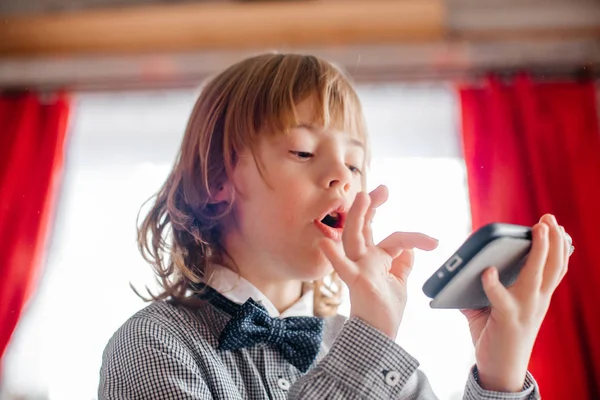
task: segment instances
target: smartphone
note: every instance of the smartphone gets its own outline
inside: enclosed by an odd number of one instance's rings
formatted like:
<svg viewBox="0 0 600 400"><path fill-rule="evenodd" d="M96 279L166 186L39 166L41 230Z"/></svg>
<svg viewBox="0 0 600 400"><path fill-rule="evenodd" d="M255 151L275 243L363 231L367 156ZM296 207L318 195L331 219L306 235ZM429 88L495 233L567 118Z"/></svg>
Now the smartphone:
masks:
<svg viewBox="0 0 600 400"><path fill-rule="evenodd" d="M434 308L463 309L477 309L489 306L490 302L485 294L481 280L481 275L488 267L493 266L498 269L500 280L505 287L512 285L517 278L528 256L532 242L532 231L530 227L501 223L492 223L482 227L472 234L460 247L425 283L422 291L431 299L430 306ZM574 249L571 242L571 253ZM572 241L567 234L567 240Z"/></svg>

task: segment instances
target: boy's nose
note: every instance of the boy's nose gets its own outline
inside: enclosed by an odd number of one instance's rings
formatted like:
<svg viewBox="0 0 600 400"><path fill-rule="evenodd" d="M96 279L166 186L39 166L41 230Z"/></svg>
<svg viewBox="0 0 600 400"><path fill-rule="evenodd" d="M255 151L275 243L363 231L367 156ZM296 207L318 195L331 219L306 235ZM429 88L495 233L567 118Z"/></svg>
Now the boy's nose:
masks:
<svg viewBox="0 0 600 400"><path fill-rule="evenodd" d="M341 189L346 193L350 188L350 184L352 177L352 173L345 164L336 164L337 165L332 165L327 176L327 180L326 180L328 188L337 188Z"/></svg>
<svg viewBox="0 0 600 400"><path fill-rule="evenodd" d="M348 192L350 188L350 184L349 182L345 182L338 180L331 180L329 187L335 189L335 188L339 188L344 192Z"/></svg>

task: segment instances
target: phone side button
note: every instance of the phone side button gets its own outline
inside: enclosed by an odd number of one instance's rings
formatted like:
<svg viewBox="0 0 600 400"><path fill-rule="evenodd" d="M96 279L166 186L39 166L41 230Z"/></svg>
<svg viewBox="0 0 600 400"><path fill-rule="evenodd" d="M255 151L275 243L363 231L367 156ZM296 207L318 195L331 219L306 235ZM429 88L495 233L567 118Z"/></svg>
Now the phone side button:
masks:
<svg viewBox="0 0 600 400"><path fill-rule="evenodd" d="M445 267L446 268L448 272L453 272L457 267L461 265L463 261L461 257L459 255L455 255L452 257L446 262Z"/></svg>

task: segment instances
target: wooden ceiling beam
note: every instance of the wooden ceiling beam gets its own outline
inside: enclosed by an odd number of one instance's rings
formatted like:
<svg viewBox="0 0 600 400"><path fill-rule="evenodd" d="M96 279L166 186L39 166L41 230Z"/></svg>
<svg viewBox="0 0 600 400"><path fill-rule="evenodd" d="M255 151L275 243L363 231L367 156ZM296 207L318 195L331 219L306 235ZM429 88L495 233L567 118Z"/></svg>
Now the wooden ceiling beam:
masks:
<svg viewBox="0 0 600 400"><path fill-rule="evenodd" d="M108 10L95 10L34 16L3 17L0 21L0 57L17 56L125 54L192 51L214 49L267 47L330 45L435 41L444 38L445 9L443 0L379 0L303 1L234 3L228 2L175 4L131 7Z"/></svg>

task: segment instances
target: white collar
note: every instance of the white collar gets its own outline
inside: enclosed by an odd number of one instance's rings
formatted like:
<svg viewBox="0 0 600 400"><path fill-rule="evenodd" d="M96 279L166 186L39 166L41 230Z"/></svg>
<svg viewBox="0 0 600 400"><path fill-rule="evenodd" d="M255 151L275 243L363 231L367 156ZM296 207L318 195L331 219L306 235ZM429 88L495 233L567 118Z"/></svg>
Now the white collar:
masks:
<svg viewBox="0 0 600 400"><path fill-rule="evenodd" d="M314 316L314 299L313 291L309 290L304 293L299 300L281 313L277 309L270 300L251 283L230 269L220 265L211 265L206 272L207 279L206 283L222 295L235 303L242 304L251 298L260 303L266 308L270 316L282 318L292 316Z"/></svg>

